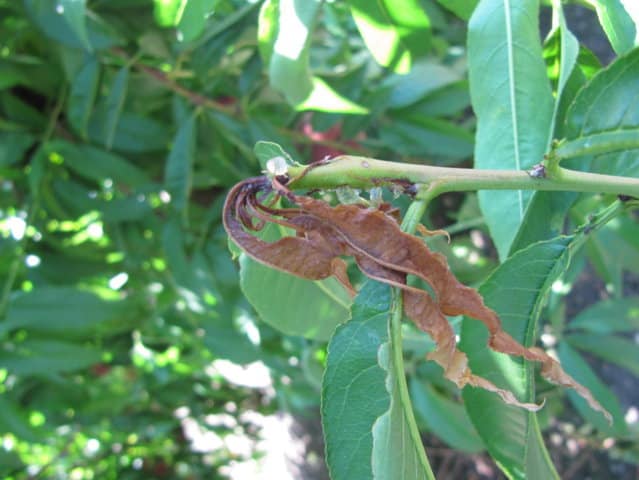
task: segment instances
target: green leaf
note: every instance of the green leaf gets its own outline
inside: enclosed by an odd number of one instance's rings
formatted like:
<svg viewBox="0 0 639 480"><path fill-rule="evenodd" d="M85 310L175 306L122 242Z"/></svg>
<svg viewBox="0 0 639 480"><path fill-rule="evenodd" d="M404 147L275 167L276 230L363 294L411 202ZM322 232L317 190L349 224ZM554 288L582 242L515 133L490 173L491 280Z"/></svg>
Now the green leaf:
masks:
<svg viewBox="0 0 639 480"><path fill-rule="evenodd" d="M454 13L459 17L464 20L468 20L475 8L479 0L437 0L442 6Z"/></svg>
<svg viewBox="0 0 639 480"><path fill-rule="evenodd" d="M131 302L119 301L107 301L92 293L71 287L57 287L51 286L38 288L28 292L21 292L14 297L9 306L7 317L0 325L0 332L7 332L15 329L22 328L33 334L65 338L83 338L103 333L111 335L117 334L124 328L130 328L129 320L133 315L141 313L133 308Z"/></svg>
<svg viewBox="0 0 639 480"><path fill-rule="evenodd" d="M326 446L326 459L332 480L372 479L373 428L378 419L390 407L390 398L385 389L386 373L379 363L378 354L381 345L388 342L388 323L390 304L390 289L384 284L368 281L359 293L353 305L352 319L337 328L329 344L326 370L324 375L322 394L322 422ZM391 452L399 456L401 451Z"/></svg>
<svg viewBox="0 0 639 480"><path fill-rule="evenodd" d="M425 11L417 0L380 0L373 2L366 0L349 0L348 3L356 25L368 49L379 64L389 68L398 73L408 73L416 57L425 54L429 48L430 21Z"/></svg>
<svg viewBox="0 0 639 480"><path fill-rule="evenodd" d="M0 368L5 368L12 374L30 376L34 375L49 376L58 373L75 371L93 365L101 360L102 352L94 347L82 345L66 341L56 340L28 339L22 342L10 344L10 350L6 346L0 353Z"/></svg>
<svg viewBox="0 0 639 480"><path fill-rule="evenodd" d="M0 167L5 167L13 165L21 161L25 154L35 142L36 138L32 135L28 133L17 132L13 133L4 132L0 132Z"/></svg>
<svg viewBox="0 0 639 480"><path fill-rule="evenodd" d="M414 378L410 383L410 391L416 416L426 425L428 429L452 448L471 453L478 453L486 448L471 422L466 411L463 406L437 391L428 383Z"/></svg>
<svg viewBox="0 0 639 480"><path fill-rule="evenodd" d="M207 22L208 17L213 11L215 4L215 0L187 0L177 27L179 39L184 42L190 42L198 38L203 32Z"/></svg>
<svg viewBox="0 0 639 480"><path fill-rule="evenodd" d="M312 75L309 63L311 36L322 2L318 0L268 0L263 3L260 12L258 30L258 40L261 54L268 71L270 84L283 94L289 103L300 110L310 109L358 114L367 113L366 109L341 96L324 81Z"/></svg>
<svg viewBox="0 0 639 480"><path fill-rule="evenodd" d="M624 54L638 44L639 35L637 31L637 25L639 22L639 11L635 9L628 11L624 3L632 3L625 0L588 0L595 8L600 22L613 48L618 55Z"/></svg>
<svg viewBox="0 0 639 480"><path fill-rule="evenodd" d="M45 149L48 154L57 156L71 170L84 178L92 180L101 185L106 179L110 179L118 184L136 187L147 184L151 181L145 172L122 157L113 153L85 144L75 144L62 140L55 140L45 144Z"/></svg>
<svg viewBox="0 0 639 480"><path fill-rule="evenodd" d="M86 62L75 77L71 89L67 106L67 116L70 123L77 132L86 140L89 119L92 112L99 85L100 71L100 62L93 56L88 58Z"/></svg>
<svg viewBox="0 0 639 480"><path fill-rule="evenodd" d="M564 338L571 346L590 353L604 360L618 365L639 377L639 349L634 341L613 335L604 335L588 333L573 333L564 336Z"/></svg>
<svg viewBox="0 0 639 480"><path fill-rule="evenodd" d="M114 150L134 153L160 151L167 149L168 140L172 136L165 125L146 116L139 115L123 111L117 123L112 146ZM105 145L103 133L106 127L106 116L103 108L99 111L95 111L89 123L88 133L90 140L100 144Z"/></svg>
<svg viewBox="0 0 639 480"><path fill-rule="evenodd" d="M384 82L384 86L391 88L388 106L391 108L402 108L413 104L422 99L430 93L461 80L461 76L457 71L437 63L423 61L414 65L406 75L395 75L391 76Z"/></svg>
<svg viewBox="0 0 639 480"><path fill-rule="evenodd" d="M89 40L86 23L86 0L57 0L56 5L56 12L61 15L78 38L87 51L91 51L92 47Z"/></svg>
<svg viewBox="0 0 639 480"><path fill-rule="evenodd" d="M328 340L336 326L350 318L350 299L339 282L332 278L314 282L293 276L262 265L243 254L240 258L241 275L240 285L246 297L264 321L279 330L290 335L297 335L320 340Z"/></svg>
<svg viewBox="0 0 639 480"><path fill-rule="evenodd" d="M574 79L573 76L578 76L582 73L576 69L579 47L578 41L568 28L561 3L557 0L553 0L553 7L557 23L554 27L555 32L550 35L545 47L545 53L552 49L554 53L548 61L553 63L557 71L557 82L552 119L548 132L548 140L553 138L558 123L563 120L565 105L573 93L569 88L575 83L579 83L580 78ZM565 220L566 213L577 197L577 193L569 192L544 192L538 191L533 193L525 213L524 218L519 227L510 248L510 254L537 241L546 240L559 234L562 230Z"/></svg>
<svg viewBox="0 0 639 480"><path fill-rule="evenodd" d="M566 124L566 137L571 140L585 136L623 129L639 128L639 109L633 102L629 104L628 99L639 95L639 49L635 49L628 54L617 59L605 69L596 74L592 79L578 94L567 114Z"/></svg>
<svg viewBox="0 0 639 480"><path fill-rule="evenodd" d="M575 139L562 142L554 152L557 159L564 159L589 155L596 155L628 150L633 149L639 149L639 129L625 129L627 130L609 131L582 136Z"/></svg>
<svg viewBox="0 0 639 480"><path fill-rule="evenodd" d="M594 396L612 416L613 420L612 426L599 414L590 409L584 399L572 391L567 391L570 400L581 415L600 431L606 435L623 436L627 430L622 409L614 393L597 377L583 357L563 341L558 348L558 354L562 365L566 372L591 391Z"/></svg>
<svg viewBox="0 0 639 480"><path fill-rule="evenodd" d="M102 50L123 43L113 28L94 14L89 15L86 13L85 0L63 0L59 1L45 0L24 0L25 11L31 19L48 37L68 47L89 50ZM58 6L63 6L62 10Z"/></svg>
<svg viewBox="0 0 639 480"><path fill-rule="evenodd" d="M287 166L299 166L300 164L293 159L280 145L274 142L264 141L259 141L255 144L254 151L263 170L267 170L267 162L272 159L279 157L284 159Z"/></svg>
<svg viewBox="0 0 639 480"><path fill-rule="evenodd" d="M108 149L112 148L119 120L127 93L129 73L129 67L123 67L116 75L105 103L105 109L106 115L104 127L104 142Z"/></svg>
<svg viewBox="0 0 639 480"><path fill-rule="evenodd" d="M573 250L584 240L581 236L561 237L548 241L536 243L514 254L498 267L479 289L487 305L498 313L505 331L512 335L514 339L528 347L535 344L537 325L544 302L553 282L566 270ZM558 477L543 443L535 413L505 404L493 394L479 389L465 388L462 394L470 417L491 455L508 475L516 479L549 479ZM534 367L531 363L493 352L486 347L488 332L482 324L472 319L464 319L462 326L460 348L468 354L471 369L476 374L488 378L499 387L509 389L523 402L535 402L534 381Z"/></svg>
<svg viewBox="0 0 639 480"><path fill-rule="evenodd" d="M571 320L567 327L571 330L578 329L583 329L594 333L607 334L615 332L630 332L635 330L639 330L639 297L628 297L626 298L605 300L597 303L593 306L581 312Z"/></svg>
<svg viewBox="0 0 639 480"><path fill-rule="evenodd" d="M378 418L373 427L373 451L372 455L373 469L373 478L388 480L400 479L410 480L435 479L424 452L424 448L418 433L414 436L407 416L413 416L412 408L409 397L404 399L398 382L405 382L404 371L402 367L400 379L397 372L399 364L392 347L390 343L384 343L380 348L378 352L379 365L386 371L386 389L390 397L390 406L387 412ZM390 454L391 446L401 446L398 451Z"/></svg>
<svg viewBox="0 0 639 480"><path fill-rule="evenodd" d="M187 3L190 3L189 0L154 0L154 16L157 24L161 27L171 27L176 25L179 23L184 10Z"/></svg>
<svg viewBox="0 0 639 480"><path fill-rule="evenodd" d="M167 159L165 170L165 182L167 190L171 196L171 203L176 210L182 211L186 208L191 191L192 179L192 173L195 153L196 141L196 115L192 114L180 127L174 139L173 145Z"/></svg>
<svg viewBox="0 0 639 480"><path fill-rule="evenodd" d="M549 141L549 127L552 119L553 99L543 60L539 37L538 0L524 0L517 2L504 2L500 0L482 0L474 12L469 25L469 69L472 104L478 119L478 127L475 149L475 167L481 169L503 169L526 170L542 160ZM480 205L501 259L506 258L517 231L522 222L531 194L522 191L508 192L483 191L479 193Z"/></svg>

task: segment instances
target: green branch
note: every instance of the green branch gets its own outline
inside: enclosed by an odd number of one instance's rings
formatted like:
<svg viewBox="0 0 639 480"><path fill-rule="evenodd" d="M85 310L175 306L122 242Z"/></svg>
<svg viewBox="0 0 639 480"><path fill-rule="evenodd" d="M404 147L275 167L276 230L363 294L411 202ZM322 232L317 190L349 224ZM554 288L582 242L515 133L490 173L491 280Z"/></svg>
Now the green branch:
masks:
<svg viewBox="0 0 639 480"><path fill-rule="evenodd" d="M503 170L480 170L399 163L379 160L373 158L344 155L309 168L302 166L290 166L288 172L292 179L288 187L295 189L334 188L341 186L348 186L354 188L370 188L382 185L394 185L413 189L418 198L429 199L444 192L455 191L498 190L523 190L570 191L612 194L639 197L639 179L582 172L556 167L544 177L543 172L534 174L527 171Z"/></svg>

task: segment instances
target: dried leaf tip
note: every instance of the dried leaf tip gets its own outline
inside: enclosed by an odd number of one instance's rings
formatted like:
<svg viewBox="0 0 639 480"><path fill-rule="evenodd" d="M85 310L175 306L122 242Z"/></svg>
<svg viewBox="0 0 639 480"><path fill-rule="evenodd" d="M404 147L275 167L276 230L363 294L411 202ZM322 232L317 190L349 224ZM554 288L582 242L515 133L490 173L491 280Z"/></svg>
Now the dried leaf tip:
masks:
<svg viewBox="0 0 639 480"><path fill-rule="evenodd" d="M509 404L535 411L544 405L520 402L512 392L500 388L488 380L472 373L465 353L457 349L455 334L445 316L465 315L483 322L490 334L488 345L492 350L541 363L541 375L552 383L572 388L586 400L592 408L601 412L611 421L610 414L598 403L587 389L563 371L559 363L538 347L526 348L504 331L496 313L486 306L477 291L460 283L450 270L444 255L430 251L421 239L401 231L395 210L383 204L378 208L368 208L361 204L341 204L333 207L322 201L306 196L295 195L277 178L256 177L242 182L231 189L224 206L223 221L228 234L249 256L266 265L308 280L320 280L334 275L353 296L356 292L349 280L343 256L351 256L365 276L402 290L405 313L417 326L433 338L437 348L427 357L442 366L445 376L461 388L468 385L494 392ZM266 223L275 223L291 229L296 235L268 243L249 232L261 230ZM429 284L433 293L407 285L408 274L414 276ZM294 208L274 208L275 203L281 196L293 204Z"/></svg>

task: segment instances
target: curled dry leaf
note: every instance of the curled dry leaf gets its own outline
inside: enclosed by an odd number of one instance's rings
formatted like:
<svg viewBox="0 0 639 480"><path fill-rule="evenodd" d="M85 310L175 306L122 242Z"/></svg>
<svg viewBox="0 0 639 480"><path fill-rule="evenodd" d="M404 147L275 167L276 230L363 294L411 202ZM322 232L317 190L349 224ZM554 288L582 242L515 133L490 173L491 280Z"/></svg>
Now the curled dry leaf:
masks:
<svg viewBox="0 0 639 480"><path fill-rule="evenodd" d="M436 343L436 349L427 357L442 366L445 376L461 388L470 385L497 393L506 403L537 411L541 405L519 402L512 392L499 388L491 382L472 373L465 353L457 349L454 331L445 316L465 315L483 322L489 330L489 347L496 351L541 363L541 374L550 382L575 389L594 409L603 413L610 422L610 414L594 399L589 391L564 372L559 363L541 349L524 347L502 329L500 320L494 311L487 307L477 291L460 283L450 270L444 256L429 250L423 240L401 231L395 212L386 205L373 209L355 204L332 206L311 197L295 195L276 178L256 177L241 182L230 191L225 203L223 219L228 234L249 256L264 264L306 279L319 280L334 275L353 296L355 291L348 278L345 263L340 256L351 256L364 274L371 278L402 289L405 313L419 328L429 334ZM296 236L285 237L271 243L263 241L249 232L261 229L267 223L276 223L296 231ZM429 284L435 294L407 285L408 274L417 277ZM296 208L272 208L278 197L286 197ZM265 202L274 193L270 203Z"/></svg>

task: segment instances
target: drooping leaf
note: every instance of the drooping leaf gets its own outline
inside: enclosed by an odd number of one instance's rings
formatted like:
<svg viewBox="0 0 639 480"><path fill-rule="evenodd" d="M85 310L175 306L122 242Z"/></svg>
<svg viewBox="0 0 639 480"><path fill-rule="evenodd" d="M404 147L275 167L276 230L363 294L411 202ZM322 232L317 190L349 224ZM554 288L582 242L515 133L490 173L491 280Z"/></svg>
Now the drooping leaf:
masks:
<svg viewBox="0 0 639 480"><path fill-rule="evenodd" d="M114 150L134 153L159 151L166 149L171 137L170 133L165 125L150 117L123 111L116 125L112 146ZM105 144L104 132L106 128L106 116L104 110L94 112L90 121L88 131L89 139L104 146Z"/></svg>
<svg viewBox="0 0 639 480"><path fill-rule="evenodd" d="M523 170L528 169L542 160L549 141L548 126L552 123L553 99L543 60L539 36L537 0L525 0L518 2L504 2L500 0L481 0L474 12L469 24L469 70L471 97L478 122L475 150L475 167L482 169L506 169ZM521 191L507 192L479 192L480 205L501 259L506 258L517 231L523 220L531 193Z"/></svg>
<svg viewBox="0 0 639 480"><path fill-rule="evenodd" d="M34 136L28 133L15 132L15 133L0 132L0 167L5 167L13 165L19 162L36 140Z"/></svg>
<svg viewBox="0 0 639 480"><path fill-rule="evenodd" d="M623 0L588 0L595 8L599 21L613 48L618 55L626 53L638 44L639 35L637 31L637 25L639 22L639 12L635 9L626 5L626 3L631 3Z"/></svg>
<svg viewBox="0 0 639 480"><path fill-rule="evenodd" d="M457 71L437 63L423 61L414 65L408 73L404 75L395 75L390 77L386 80L385 85L391 88L388 106L392 108L402 108L414 104L430 93L461 80L461 75Z"/></svg>
<svg viewBox="0 0 639 480"><path fill-rule="evenodd" d="M192 172L194 160L196 140L196 117L194 113L181 125L174 139L172 148L166 162L165 173L165 182L167 190L171 196L171 201L174 208L179 211L183 211L186 207L190 195L192 183Z"/></svg>
<svg viewBox="0 0 639 480"><path fill-rule="evenodd" d="M372 2L365 0L349 0L348 3L356 25L368 49L379 64L392 69L398 73L408 73L416 58L428 51L429 45L428 38L430 31L430 21L425 11L418 1L412 0L383 0Z"/></svg>
<svg viewBox="0 0 639 480"><path fill-rule="evenodd" d="M431 252L421 240L401 231L395 217L385 209L368 209L358 204L347 204L331 207L323 201L295 195L279 183L276 177L270 182L265 176L242 181L229 192L225 203L223 217L225 229L233 241L254 259L266 265L306 279L319 280L333 276L350 292L354 291L347 274L346 265L340 256L347 255L354 257L359 268L367 277L401 288L405 313L422 330L428 333L436 343L436 349L427 356L443 367L445 377L461 388L467 385L479 387L498 394L504 402L536 411L539 407L533 403L521 403L510 390L497 387L487 379L473 374L469 367L466 355L456 347L456 336L445 315L468 315L481 321L490 332L488 345L496 351L522 357L542 363L542 375L549 381L576 389L594 409L605 412L588 391L564 373L557 362L540 349L524 347L503 330L499 319L495 312L486 307L477 291L460 283L450 271L443 255ZM295 237L288 236L273 242L266 242L252 235L248 230L260 231L268 223L280 224L297 232ZM272 203L264 204L266 194L273 191L291 201L297 208L277 209L271 207ZM407 275L414 275L427 283L434 292L434 297L427 291L407 285Z"/></svg>

